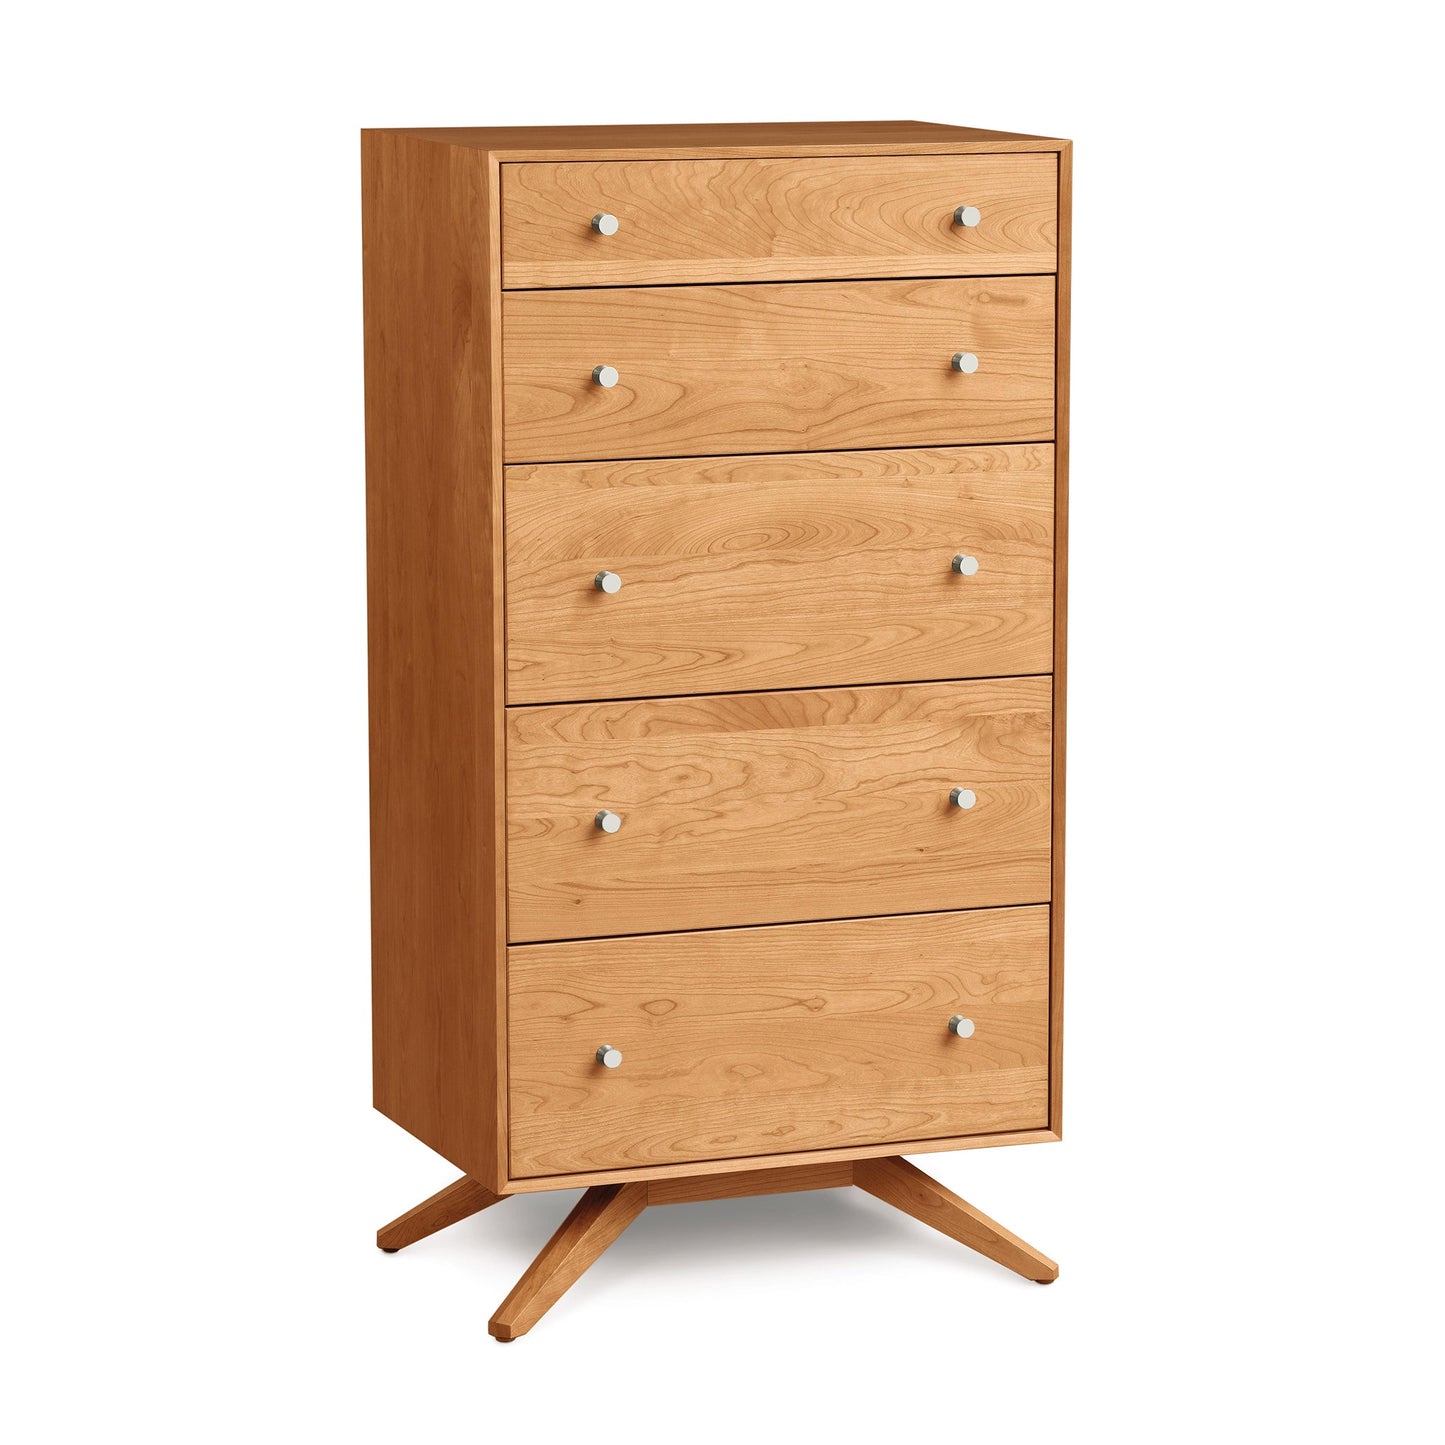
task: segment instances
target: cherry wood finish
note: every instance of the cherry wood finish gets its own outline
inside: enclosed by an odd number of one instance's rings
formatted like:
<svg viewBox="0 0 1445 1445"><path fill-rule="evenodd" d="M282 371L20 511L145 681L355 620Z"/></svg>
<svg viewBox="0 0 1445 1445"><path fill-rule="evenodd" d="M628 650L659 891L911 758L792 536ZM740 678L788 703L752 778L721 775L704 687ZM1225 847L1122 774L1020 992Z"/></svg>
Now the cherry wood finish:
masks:
<svg viewBox="0 0 1445 1445"><path fill-rule="evenodd" d="M1056 151L1069 143L1058 139L1009 132L907 120L873 121L638 125L409 128L396 133L437 144L482 151L501 161L636 159L640 156L699 157L841 155L845 156L1038 152Z"/></svg>
<svg viewBox="0 0 1445 1445"><path fill-rule="evenodd" d="M695 698L513 708L508 715L509 918L512 942L1046 902L1049 888L1051 680L1045 677L889 687L717 695ZM622 816L621 831L607 836L593 822L600 808ZM972 789L977 803L965 811L949 802L954 785Z"/></svg>
<svg viewBox="0 0 1445 1445"><path fill-rule="evenodd" d="M511 955L511 1145L514 1177L829 1147L1043 1127L1047 1121L1048 908L1030 907L519 947ZM605 1069L593 1056L601 1043L621 1050L622 1065ZM974 1020L973 1037L954 1037L947 1023L957 1013Z"/></svg>
<svg viewBox="0 0 1445 1445"><path fill-rule="evenodd" d="M503 286L509 288L874 277L986 275L1054 272L1056 263L1057 160L1051 153L980 156L674 160L511 165L502 167ZM617 216L620 229L608 237L591 228L591 218L602 211ZM981 213L975 226L955 224L955 209L970 204Z"/></svg>
<svg viewBox="0 0 1445 1445"><path fill-rule="evenodd" d="M648 1187L639 1183L591 1186L489 1321L489 1333L498 1341L509 1342L526 1333L619 1236L647 1205Z"/></svg>
<svg viewBox="0 0 1445 1445"><path fill-rule="evenodd" d="M904 1159L887 1156L858 1163L757 1170L712 1177L656 1183L615 1183L590 1186L491 1318L488 1331L498 1342L510 1342L527 1333L618 1237L649 1206L858 1186L867 1192L1023 1276L1047 1284L1057 1277L1057 1265ZM486 1200L460 1212L452 1205L449 1218L433 1212L427 1234L498 1200L465 1177L377 1234L401 1241L393 1249L423 1236L400 1228L443 1200Z"/></svg>
<svg viewBox="0 0 1445 1445"><path fill-rule="evenodd" d="M774 1168L655 1181L647 1184L649 1206L701 1202L739 1197L810 1191L851 1186L853 1182L853 1164L849 1161L788 1168Z"/></svg>
<svg viewBox="0 0 1445 1445"><path fill-rule="evenodd" d="M858 1163L853 1178L858 1187L1009 1269L1039 1283L1051 1283L1058 1275L1058 1265L902 1158L884 1158Z"/></svg>
<svg viewBox="0 0 1445 1445"><path fill-rule="evenodd" d="M1059 269L1056 281L1056 388L1055 547L1052 668L1054 679L1053 718L1051 884L1050 1129L1062 1133L1064 931L1066 780L1067 629L1069 480L1070 293L1072 218L1072 146L1064 143L1059 154Z"/></svg>
<svg viewBox="0 0 1445 1445"><path fill-rule="evenodd" d="M1055 283L1048 275L1008 277L507 292L503 299L505 454L508 462L548 461L1049 440L1054 431ZM596 385L591 374L602 363L617 368L621 380L611 388ZM978 356L978 370L968 375L951 369L951 357L963 351Z"/></svg>
<svg viewBox="0 0 1445 1445"><path fill-rule="evenodd" d="M369 542L372 606L373 800L377 1103L379 1107L454 1160L477 1170L499 1188L519 1186L505 1178L506 1097L496 1081L504 1066L505 906L486 882L502 875L500 748L484 727L456 727L479 696L495 719L499 698L484 669L450 667L445 658L477 655L466 629L489 623L494 659L502 653L498 529L500 329L496 324L499 236L497 161L507 146L558 145L558 159L595 159L585 146L612 143L593 131L534 132L367 132L363 140L367 293ZM1068 143L1015 136L1009 144L943 127L951 140L916 151L1053 151L1060 156L1059 323L1067 323L1069 150ZM1053 1092L1057 1096L1061 1037L1062 927L1056 905L1052 997ZM1062 882L1062 740L1055 728L1054 891ZM484 582L448 603L445 590L414 588L408 579L448 576L448 567ZM441 527L447 486L463 508L485 501L479 527ZM880 148L871 130L863 127L845 153ZM769 134L762 152L800 154L783 136ZM999 1135L1027 1143L1057 1136L1050 1128ZM1067 379L1067 332L1059 332L1056 361L1061 382ZM1062 672L1065 618L1055 609L1055 655ZM1062 602L1066 556L1058 546L1055 595ZM406 630L401 646L382 646L381 633ZM422 515L387 517L387 507L404 512L412 496ZM482 808L449 807L474 789ZM475 764L478 755L490 761L493 787ZM1067 419L1065 393L1055 400L1061 427ZM546 159L541 153L515 151L508 160ZM1060 503L1067 493L1062 465L1055 482ZM648 142L682 133L648 131ZM824 143L811 129L805 150ZM446 876L434 877L432 853Z"/></svg>
<svg viewBox="0 0 1445 1445"><path fill-rule="evenodd" d="M387 1252L394 1252L496 1204L506 1197L496 1193L469 1176L464 1176L377 1231L377 1246Z"/></svg>
<svg viewBox="0 0 1445 1445"><path fill-rule="evenodd" d="M392 133L367 132L362 146L370 722L373 1063L375 1107L458 1166L499 1190L506 1179L505 1035L502 524L497 287L496 168L477 152L454 150Z"/></svg>
<svg viewBox="0 0 1445 1445"><path fill-rule="evenodd" d="M1048 673L1053 648L1053 448L1037 445L512 467L506 472L508 695L510 703ZM593 580L605 568L623 577L619 594L601 594ZM951 559L961 551L978 559L972 577L954 573Z"/></svg>
<svg viewBox="0 0 1445 1445"><path fill-rule="evenodd" d="M1059 1142L1060 1136L1047 1128L1037 1128L912 1140L813 1150L778 1150L750 1158L730 1158L612 1169L594 1169L565 1174L510 1178L507 1189L508 1195L587 1187L595 1183L654 1182L729 1177L741 1170L761 1169L767 1171L850 1162L893 1155L905 1146L911 1156Z"/></svg>
<svg viewBox="0 0 1445 1445"><path fill-rule="evenodd" d="M499 1340L523 1334L645 1206L853 1183L1031 1279L1052 1280L1054 1264L897 1155L1057 1140L1061 1125L1071 149L1066 141L913 122L803 125L448 129L363 132L375 1096L377 1107L465 1171L464 1177L377 1233L392 1251L516 1193L585 1186L588 1192L491 1322ZM625 813L619 836L587 831L599 805ZM626 572L619 597L590 588L600 567ZM944 571L954 550L980 558L972 579ZM979 228L951 226L953 204L980 205ZM975 810L948 809L953 784L977 787ZM585 225L604 208L624 222L611 239ZM943 1032L954 1010L979 1024L967 1041ZM624 1050L617 1072L591 1061L600 1041ZM595 387L590 368L605 362L622 373L617 388ZM958 349L980 357L971 376L947 366ZM939 567L915 593L910 568L926 559ZM708 225L720 201L734 226Z"/></svg>

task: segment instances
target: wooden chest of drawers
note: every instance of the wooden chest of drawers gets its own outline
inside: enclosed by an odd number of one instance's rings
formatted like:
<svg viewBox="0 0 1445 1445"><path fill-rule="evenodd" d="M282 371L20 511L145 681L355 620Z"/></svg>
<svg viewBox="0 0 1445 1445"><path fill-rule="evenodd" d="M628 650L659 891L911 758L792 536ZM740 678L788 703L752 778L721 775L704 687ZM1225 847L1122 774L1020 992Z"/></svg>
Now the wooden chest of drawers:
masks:
<svg viewBox="0 0 1445 1445"><path fill-rule="evenodd" d="M912 122L802 125L372 131L363 133L375 1105L465 1172L462 1179L379 1232L391 1251L517 1192L588 1186L585 1196L491 1322L499 1340L523 1334L646 1204L856 1184L1034 1280L1054 1279L1053 1263L903 1160L903 1154L1055 1139L1060 1135L1069 143Z"/></svg>

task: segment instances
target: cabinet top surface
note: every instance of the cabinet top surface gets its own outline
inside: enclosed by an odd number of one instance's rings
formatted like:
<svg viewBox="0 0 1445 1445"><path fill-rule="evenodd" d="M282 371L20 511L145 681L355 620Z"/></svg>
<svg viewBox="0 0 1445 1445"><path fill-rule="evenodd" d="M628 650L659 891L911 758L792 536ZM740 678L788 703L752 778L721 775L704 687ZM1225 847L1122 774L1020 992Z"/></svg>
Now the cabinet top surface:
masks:
<svg viewBox="0 0 1445 1445"><path fill-rule="evenodd" d="M382 128L381 132L492 152L502 160L584 160L666 155L701 156L859 154L918 154L1001 151L1056 151L1070 144L1060 139L910 120L659 125Z"/></svg>

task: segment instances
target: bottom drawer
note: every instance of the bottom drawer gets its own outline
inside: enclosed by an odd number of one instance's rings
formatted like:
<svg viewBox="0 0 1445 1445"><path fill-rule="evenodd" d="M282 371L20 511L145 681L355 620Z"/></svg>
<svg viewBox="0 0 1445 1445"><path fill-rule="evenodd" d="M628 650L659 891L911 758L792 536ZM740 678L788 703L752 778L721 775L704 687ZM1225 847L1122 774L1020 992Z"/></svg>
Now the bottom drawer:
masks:
<svg viewBox="0 0 1445 1445"><path fill-rule="evenodd" d="M1030 906L630 938L514 946L509 951L511 1167L515 1178L1047 1127L1049 908ZM621 1052L621 1064L606 1068L596 1056L603 1044ZM972 1021L972 1034L950 1032L954 1014Z"/></svg>

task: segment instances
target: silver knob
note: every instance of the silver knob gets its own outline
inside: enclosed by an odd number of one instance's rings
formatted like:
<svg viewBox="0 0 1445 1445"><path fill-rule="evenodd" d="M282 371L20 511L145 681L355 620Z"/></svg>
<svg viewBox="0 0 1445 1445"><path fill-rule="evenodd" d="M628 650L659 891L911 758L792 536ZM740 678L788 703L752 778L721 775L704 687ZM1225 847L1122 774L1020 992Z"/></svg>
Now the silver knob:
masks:
<svg viewBox="0 0 1445 1445"><path fill-rule="evenodd" d="M619 223L617 217L609 213L603 212L595 215L591 220L591 228L600 235L609 236L616 234L619 228ZM966 224L977 224L976 220ZM975 219L978 213L974 211Z"/></svg>
<svg viewBox="0 0 1445 1445"><path fill-rule="evenodd" d="M951 565L954 572L964 576L973 576L979 571L979 561L972 555L960 553L953 557Z"/></svg>
<svg viewBox="0 0 1445 1445"><path fill-rule="evenodd" d="M962 787L954 787L950 793L950 804L964 810L973 808L977 801L975 793L970 789Z"/></svg>
<svg viewBox="0 0 1445 1445"><path fill-rule="evenodd" d="M619 591L622 585L622 579L618 574L604 569L594 576L594 587L605 594L614 595Z"/></svg>
<svg viewBox="0 0 1445 1445"><path fill-rule="evenodd" d="M979 364L978 358L975 354L967 352L960 352L952 355L951 366L955 371L966 374L971 374L977 371Z"/></svg>
<svg viewBox="0 0 1445 1445"><path fill-rule="evenodd" d="M981 219L981 214L978 208L967 205L956 207L954 214L954 223L959 226L972 228L977 226Z"/></svg>
<svg viewBox="0 0 1445 1445"><path fill-rule="evenodd" d="M972 1020L962 1015L955 1015L949 1019L948 1027L950 1032L960 1038L969 1038L975 1033L975 1026Z"/></svg>
<svg viewBox="0 0 1445 1445"><path fill-rule="evenodd" d="M604 1044L597 1049L595 1055L597 1062L608 1068L616 1068L622 1063L622 1053L614 1047ZM970 1033L973 1027L970 1025Z"/></svg>
<svg viewBox="0 0 1445 1445"><path fill-rule="evenodd" d="M620 816L610 810L602 809L595 814L594 821L596 827L605 834L616 834L622 825L622 820Z"/></svg>
<svg viewBox="0 0 1445 1445"><path fill-rule="evenodd" d="M609 365L599 365L592 370L592 380L598 385L605 388L611 388L616 386L619 380L619 374L616 368Z"/></svg>

